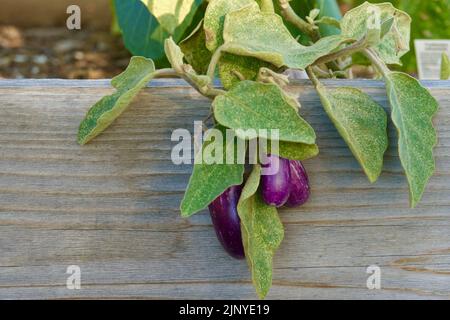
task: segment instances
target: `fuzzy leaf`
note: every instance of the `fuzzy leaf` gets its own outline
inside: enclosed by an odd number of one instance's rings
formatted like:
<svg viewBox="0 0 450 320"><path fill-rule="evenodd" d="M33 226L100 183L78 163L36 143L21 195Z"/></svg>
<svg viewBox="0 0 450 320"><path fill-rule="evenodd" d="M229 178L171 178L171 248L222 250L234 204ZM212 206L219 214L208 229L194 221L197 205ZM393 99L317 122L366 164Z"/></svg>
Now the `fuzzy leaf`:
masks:
<svg viewBox="0 0 450 320"><path fill-rule="evenodd" d="M401 64L400 58L404 55L409 52L410 48L411 18L407 13L397 9L390 3L372 4L367 2L347 12L341 22L342 32L344 36L350 37L358 40L365 37L370 27L368 23L371 19L373 12L378 10L380 14L380 23L388 21L392 18L395 20L381 42L374 47L374 49L385 63L390 64ZM389 22L383 26L384 32L391 22Z"/></svg>
<svg viewBox="0 0 450 320"><path fill-rule="evenodd" d="M246 130L251 129L258 131L258 129L268 130L279 129L279 140L286 141L309 144L314 144L316 136L314 131L310 125L298 115L297 111L292 105L292 101L286 97L278 86L271 84L266 84L249 81L242 81L225 94L217 97L213 103L215 119L223 126L237 130L237 135L243 139L252 139L257 137L264 138L271 138L262 132L256 132L256 136L242 133L238 129Z"/></svg>
<svg viewBox="0 0 450 320"><path fill-rule="evenodd" d="M172 1L150 0L140 0L146 5L148 9L155 17L161 26L170 34L178 39L179 37L191 23L193 16L198 8L201 4L202 0L182 0Z"/></svg>
<svg viewBox="0 0 450 320"><path fill-rule="evenodd" d="M261 170L260 165L255 165L251 175L247 181L238 204L238 211L241 221L243 241L246 256L252 275L252 280L258 296L263 300L269 291L272 284L272 266L274 253L279 247L284 237L284 229L276 208L266 205L257 191L259 186Z"/></svg>
<svg viewBox="0 0 450 320"><path fill-rule="evenodd" d="M181 69L184 63L183 61L184 57L184 53L181 50L179 46L175 43L171 37L167 39L166 39L164 43L164 45L166 56L173 69L177 70Z"/></svg>
<svg viewBox="0 0 450 320"><path fill-rule="evenodd" d="M231 141L226 141L225 147L222 148L224 164L206 164L206 160L199 164L194 164L194 168L187 188L183 199L181 203L181 213L183 217L188 217L204 209L227 189L232 186L243 184L244 165L243 160L237 161L237 152L234 153L235 157L235 164L226 164L226 157L231 148L235 148L235 140ZM218 126L217 129L222 130L224 140L226 137L225 128ZM211 142L207 138L202 150Z"/></svg>
<svg viewBox="0 0 450 320"><path fill-rule="evenodd" d="M450 60L449 56L445 53L442 54L441 71L441 80L450 80Z"/></svg>
<svg viewBox="0 0 450 320"><path fill-rule="evenodd" d="M285 66L296 69L304 69L322 56L331 52L350 40L339 35L323 38L311 46L303 46L294 39L285 26L281 17L276 14L257 11L251 7L246 7L239 10L229 13L225 19L224 34L225 45L223 51L238 55L254 57L272 64L277 67Z"/></svg>
<svg viewBox="0 0 450 320"><path fill-rule="evenodd" d="M213 0L209 5L206 13L204 27L207 40L207 47L212 51L216 50L219 46L223 44L223 30L225 18L228 13L248 6L250 10L255 10L255 12L259 12L258 4L253 0ZM253 58L240 56L224 53L219 62L219 73L222 84L225 89L229 89L240 80L236 73L240 74L247 80L256 80L260 67L272 67L269 63Z"/></svg>
<svg viewBox="0 0 450 320"><path fill-rule="evenodd" d="M227 14L238 9L248 6L253 10L259 11L259 7L257 3L253 0L211 0L208 6L205 14L204 23L204 29L206 36L206 46L210 51L214 52L219 46L223 44L223 31L225 18Z"/></svg>
<svg viewBox="0 0 450 320"><path fill-rule="evenodd" d="M362 167L367 176L372 183L376 181L381 173L383 165L383 158L388 146L387 125L387 116L383 108L378 104L369 96L358 89L345 87L329 89L320 84L316 87L325 110L339 132Z"/></svg>
<svg viewBox="0 0 450 320"><path fill-rule="evenodd" d="M212 54L206 47L206 42L205 33L203 29L203 22L201 22L196 28L191 35L182 41L179 45L185 56L186 61L191 65L198 74L206 74L209 64L211 60Z"/></svg>
<svg viewBox="0 0 450 320"><path fill-rule="evenodd" d="M308 145L309 144L296 143L281 141L279 141L279 147L278 152L276 152L270 148L271 145L269 141L268 146L268 154L275 154L286 159L293 160L304 161L316 157L319 153L319 149L316 144Z"/></svg>
<svg viewBox="0 0 450 320"><path fill-rule="evenodd" d="M123 73L112 79L111 83L117 90L114 94L104 97L93 106L88 112L85 118L80 125L78 135L78 143L85 144L94 138L106 129L116 118L122 114L138 93L154 76L155 66L152 60L142 57L132 57L129 65Z"/></svg>
<svg viewBox="0 0 450 320"><path fill-rule="evenodd" d="M386 76L387 91L392 110L392 120L397 128L398 134L399 153L401 161L406 173L410 188L410 194L411 206L415 207L420 201L426 186L435 169L435 161L433 155L433 149L437 143L437 135L432 123L432 119L439 107L437 102L429 92L414 78L406 74L398 72L392 72Z"/></svg>
<svg viewBox="0 0 450 320"><path fill-rule="evenodd" d="M340 21L334 18L326 16L325 16L315 21L316 24L321 25L326 25L328 28L328 26L338 30L340 29Z"/></svg>
<svg viewBox="0 0 450 320"><path fill-rule="evenodd" d="M243 76L245 80L256 80L259 72L260 68L273 68L273 66L266 62L259 60L255 58L233 55L228 53L224 53L221 58L219 62L219 73L222 84L225 89L229 89L240 81L240 79L237 74L238 73Z"/></svg>

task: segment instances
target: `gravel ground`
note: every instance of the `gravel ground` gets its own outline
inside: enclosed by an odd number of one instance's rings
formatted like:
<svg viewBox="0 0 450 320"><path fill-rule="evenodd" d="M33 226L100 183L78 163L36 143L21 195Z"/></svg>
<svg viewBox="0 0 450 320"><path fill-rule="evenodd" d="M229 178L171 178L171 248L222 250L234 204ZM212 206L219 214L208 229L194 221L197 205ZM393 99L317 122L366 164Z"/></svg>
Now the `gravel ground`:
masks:
<svg viewBox="0 0 450 320"><path fill-rule="evenodd" d="M26 29L22 30L12 26L0 26L0 78L52 78L75 79L91 79L110 78L118 74L125 69L129 61L130 55L124 47L120 37L116 37L108 32L83 30L79 31L69 31L64 28Z"/></svg>

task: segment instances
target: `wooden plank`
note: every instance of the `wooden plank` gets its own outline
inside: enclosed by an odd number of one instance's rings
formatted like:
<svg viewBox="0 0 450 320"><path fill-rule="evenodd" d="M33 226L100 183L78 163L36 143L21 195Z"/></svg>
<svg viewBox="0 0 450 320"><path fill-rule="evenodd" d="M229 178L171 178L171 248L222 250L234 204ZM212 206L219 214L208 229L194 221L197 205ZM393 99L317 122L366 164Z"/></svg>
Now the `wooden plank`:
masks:
<svg viewBox="0 0 450 320"><path fill-rule="evenodd" d="M180 219L178 207L191 171L191 166L174 166L170 160L172 130L179 128L193 129L193 121L202 119L208 114L209 102L179 80L159 80L143 91L127 112L109 129L88 146L80 147L75 142L78 124L91 104L111 91L107 81L2 80L0 87L0 298L256 298L245 262L234 261L225 254L218 243L206 211L189 219ZM449 299L450 292L450 82L425 82L442 107L435 121L439 132L439 144L436 150L437 170L419 207L414 210L408 209L408 191L395 148L395 137L386 156L385 170L378 184L371 185L325 115L310 83L303 81L290 85L289 90L300 97L303 107L301 112L317 131L321 153L318 158L305 163L310 174L313 191L312 200L304 208L281 210L281 216L286 228L286 238L276 256L273 288L268 298L303 299L322 298L359 299L370 298ZM330 81L328 86L347 85L359 86L386 107L383 83L371 81ZM80 265L82 274L82 290L68 290L65 285L68 265ZM368 290L366 268L377 264L382 270L382 290ZM391 127L391 138L396 136Z"/></svg>

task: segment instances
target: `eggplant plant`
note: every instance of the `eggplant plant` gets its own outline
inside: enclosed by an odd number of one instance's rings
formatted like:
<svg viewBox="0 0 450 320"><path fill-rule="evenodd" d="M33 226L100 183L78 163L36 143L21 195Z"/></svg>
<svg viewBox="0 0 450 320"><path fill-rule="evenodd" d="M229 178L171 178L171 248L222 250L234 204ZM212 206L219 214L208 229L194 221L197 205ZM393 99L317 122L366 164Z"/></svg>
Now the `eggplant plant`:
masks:
<svg viewBox="0 0 450 320"><path fill-rule="evenodd" d="M340 19L324 15L316 8L304 19L292 8L289 0L209 0L203 19L190 35L177 44L172 38L166 39L164 51L171 68L156 70L153 60L142 57L133 57L127 69L111 81L116 92L103 98L90 109L79 128L78 142L85 145L103 131L123 112L138 93L151 79L170 76L184 79L203 96L212 100L212 125L222 130L232 129L236 134L235 144L243 141L248 144L255 139L267 139L265 135L247 136L241 133L249 129L278 129L279 150L268 150L269 158L281 160L283 169L279 177L262 176L264 163L256 163L244 183L246 167L238 161L230 164L196 163L181 204L181 216L188 217L209 207L216 230L224 245L233 256L241 257L237 232L239 220L242 245L258 297L265 298L271 286L273 256L284 238L284 230L276 206L294 206L305 203L309 196L309 182L305 171L299 162L317 156L316 132L299 114L299 103L284 90L288 80L283 73L288 69L305 70L318 92L324 109L365 173L370 183L375 183L382 172L384 155L388 147L388 116L385 109L360 89L348 87L327 87L321 80L325 78L341 78L347 75L352 62L347 58L357 53L364 55L372 64L386 84L387 97L390 102L390 118L397 129L399 155L409 185L411 207L417 206L435 169L433 150L438 140L432 121L438 109L438 103L419 81L404 73L391 71L387 64L401 64L401 58L409 51L411 19L406 13L395 8L389 3L372 4L367 2L348 12ZM296 28L307 40L293 36L287 24ZM324 25L334 27L338 32L329 34L322 31ZM216 76L220 77L223 87L214 86Z"/></svg>

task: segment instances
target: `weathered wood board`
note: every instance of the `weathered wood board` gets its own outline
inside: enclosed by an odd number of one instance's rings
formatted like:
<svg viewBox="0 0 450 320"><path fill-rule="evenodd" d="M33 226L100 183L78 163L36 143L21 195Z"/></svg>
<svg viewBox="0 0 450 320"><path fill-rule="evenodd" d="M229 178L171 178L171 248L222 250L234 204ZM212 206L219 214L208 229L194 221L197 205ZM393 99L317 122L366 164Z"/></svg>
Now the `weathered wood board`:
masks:
<svg viewBox="0 0 450 320"><path fill-rule="evenodd" d="M172 130L179 128L193 129L193 120L202 120L208 114L209 102L181 82L160 80L145 90L119 120L91 144L81 148L76 142L77 127L90 105L111 90L107 81L1 80L0 85L0 298L198 298L223 299L256 298L245 262L234 261L225 254L218 243L206 211L190 219L180 219L178 207L191 171L191 166L174 166L170 160ZM309 204L300 209L280 211L286 230L286 237L275 259L274 284L268 299L397 299L450 299L450 82L426 82L442 108L435 120L439 133L439 144L436 149L437 169L420 206L414 210L409 209L407 185L398 160L395 143L395 131L391 129L391 147L387 153L384 173L377 184L371 185L325 115L316 95L307 81L290 86L292 93L301 94L302 113L313 125L319 135L320 157L305 163L311 178L313 196ZM386 105L383 83L372 81L328 82L328 85L356 85ZM374 264L381 268L381 290L368 290L366 268ZM81 269L81 290L66 289L68 265L78 265Z"/></svg>

